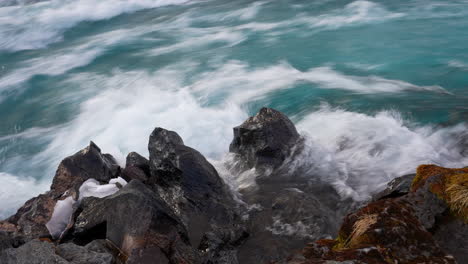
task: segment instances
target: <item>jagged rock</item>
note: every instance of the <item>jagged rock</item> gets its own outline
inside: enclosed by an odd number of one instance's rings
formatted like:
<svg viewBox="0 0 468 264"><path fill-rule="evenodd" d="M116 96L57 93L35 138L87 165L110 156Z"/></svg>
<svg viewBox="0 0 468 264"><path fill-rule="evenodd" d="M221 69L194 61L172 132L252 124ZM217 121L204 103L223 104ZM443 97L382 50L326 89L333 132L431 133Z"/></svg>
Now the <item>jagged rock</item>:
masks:
<svg viewBox="0 0 468 264"><path fill-rule="evenodd" d="M106 252L97 252L87 249L89 248L84 247L71 243L65 243L57 246L56 250L56 254L69 262L73 264L110 264L114 263L114 259L112 255Z"/></svg>
<svg viewBox="0 0 468 264"><path fill-rule="evenodd" d="M182 139L174 132L160 128L156 128L151 135L148 147L150 155L150 167L151 173L150 184L172 208L175 213L179 216L187 228L192 245L197 248L202 238L203 234L219 227L227 226L234 227L237 216L234 211L236 205L231 193L218 174L215 168L197 151L185 145Z"/></svg>
<svg viewBox="0 0 468 264"><path fill-rule="evenodd" d="M149 162L149 160L147 159L135 152L132 152L127 155L126 162L126 167L122 170L121 177L125 179L127 181L131 181L132 179L136 179L141 181L145 183L150 175Z"/></svg>
<svg viewBox="0 0 468 264"><path fill-rule="evenodd" d="M0 263L5 264L50 264L68 264L69 262L59 256L55 254L55 246L51 243L42 241L35 239L25 244L18 248L10 248L0 252Z"/></svg>
<svg viewBox="0 0 468 264"><path fill-rule="evenodd" d="M60 164L56 172L50 191L29 200L19 209L16 214L4 221L15 226L15 234L23 236L28 239L44 237L48 237L49 233L46 224L51 218L55 206L58 200L62 200L72 195L76 200L78 194L78 190L82 183L90 178L94 178L102 182L107 182L118 173L119 168L112 156L108 154L102 154L100 150L92 141L89 146L71 156L64 159ZM3 230L4 225L2 223L0 230Z"/></svg>
<svg viewBox="0 0 468 264"><path fill-rule="evenodd" d="M49 191L48 193L40 195L27 201L20 209L18 209L17 213L11 217L7 219L8 222L13 224L16 228L16 234L20 234L24 236L29 239L44 237L49 237L49 232L46 226L46 224L50 219L52 215L56 201L57 201L58 197L54 197L53 193Z"/></svg>
<svg viewBox="0 0 468 264"><path fill-rule="evenodd" d="M83 182L91 178L93 178L102 183L107 183L112 178L118 176L119 168L114 158L108 154L102 154L100 148L95 144L92 141L89 146L73 155L64 159L59 166L51 186L51 191L57 194L62 194L68 190L73 190L77 191Z"/></svg>
<svg viewBox="0 0 468 264"><path fill-rule="evenodd" d="M127 155L126 160L126 167L138 167L144 170L146 171L144 172L149 172L149 160L139 154L135 152L131 152Z"/></svg>
<svg viewBox="0 0 468 264"><path fill-rule="evenodd" d="M319 175L310 175L310 171L299 166L292 171L289 167L289 162L294 163L300 152L304 150L303 142L294 125L286 116L275 110L268 108L263 108L254 116L249 118L242 124L234 129L234 138L230 146L230 151L236 154L235 162L241 166L234 165L231 170L234 174L247 169L255 168L255 172L249 176L254 178L254 184L241 190L243 201L247 203L250 209L246 223L248 231L250 235L244 244L239 247L239 263L264 263L277 262L281 263L294 252L303 248L304 244L308 241L335 235L338 229L337 219L341 219L350 205L349 201L343 201L334 188L327 183L321 181Z"/></svg>
<svg viewBox="0 0 468 264"><path fill-rule="evenodd" d="M406 174L408 175L401 176L394 179L387 183L387 188L377 194L373 196L373 201L386 198L392 198L401 196L407 194L410 190L411 185L413 179L416 174Z"/></svg>
<svg viewBox="0 0 468 264"><path fill-rule="evenodd" d="M87 240L93 240L97 229L104 229L105 237L114 245L121 250L124 259L134 259L140 256L145 256L153 259L154 263L158 263L159 253L155 248L159 248L172 263L199 263L197 252L192 249L188 240L187 231L178 218L158 195L150 190L141 182L133 180L116 193L104 198L85 198L81 204L82 211L76 219L74 236L78 239Z"/></svg>
<svg viewBox="0 0 468 264"><path fill-rule="evenodd" d="M300 136L292 122L283 114L271 108L263 108L254 116L249 118L242 124L234 128L234 138L230 146L229 151L238 154L241 159L247 168L276 167L280 166L291 153L293 148L300 140Z"/></svg>

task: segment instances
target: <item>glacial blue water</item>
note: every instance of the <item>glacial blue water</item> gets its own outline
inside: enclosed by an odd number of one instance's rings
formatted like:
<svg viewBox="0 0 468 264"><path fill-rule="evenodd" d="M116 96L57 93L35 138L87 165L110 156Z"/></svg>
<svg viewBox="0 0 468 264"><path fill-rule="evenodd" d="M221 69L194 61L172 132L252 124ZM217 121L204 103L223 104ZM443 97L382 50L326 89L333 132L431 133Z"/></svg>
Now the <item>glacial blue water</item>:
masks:
<svg viewBox="0 0 468 264"><path fill-rule="evenodd" d="M127 152L137 151L147 156L147 138L154 127L159 126L177 131L188 145L198 149L210 159L234 187L238 186L235 175L225 175L223 167L234 127L263 106L273 107L289 115L307 139L309 148L302 160L333 182L343 195L363 199L394 177L411 172L421 163L432 163L454 167L468 165L468 31L468 1L407 0L383 1L294 0L248 1L207 0L203 1L169 0L53 0L28 4L21 1L0 1L0 218L9 215L28 198L47 190L60 160L86 146L92 140L123 163Z"/></svg>

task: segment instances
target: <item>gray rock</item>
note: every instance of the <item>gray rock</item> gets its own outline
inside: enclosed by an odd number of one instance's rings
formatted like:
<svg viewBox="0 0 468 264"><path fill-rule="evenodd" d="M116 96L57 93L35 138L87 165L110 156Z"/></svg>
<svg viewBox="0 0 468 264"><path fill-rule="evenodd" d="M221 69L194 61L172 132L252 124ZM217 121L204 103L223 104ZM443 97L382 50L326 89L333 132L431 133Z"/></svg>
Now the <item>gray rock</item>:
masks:
<svg viewBox="0 0 468 264"><path fill-rule="evenodd" d="M234 128L234 138L229 148L230 152L238 154L241 160L245 164L246 168L250 168L255 167L259 169L263 167L269 167L277 168L285 161L287 157L291 155L292 148L300 142L300 136L292 122L283 114L271 108L263 108L254 116L249 118L242 124Z"/></svg>
<svg viewBox="0 0 468 264"><path fill-rule="evenodd" d="M414 214L425 228L425 229L429 230L434 227L436 222L436 218L449 209L447 205L444 201L437 197L437 195L430 191L431 184L435 183L441 180L442 175L437 175L429 178L424 182L424 185L419 188L414 192L410 192L405 196L401 197L402 200L409 202L414 210Z"/></svg>
<svg viewBox="0 0 468 264"><path fill-rule="evenodd" d="M451 218L440 219L437 225L432 231L434 240L440 245L440 247L448 253L454 256L458 263L465 263L466 259L468 255L468 224L464 223L462 220L450 217Z"/></svg>
<svg viewBox="0 0 468 264"><path fill-rule="evenodd" d="M55 254L55 246L51 243L42 241L35 239L25 244L18 248L11 248L7 249L0 253L0 263L5 264L46 264L68 264L69 262L59 256Z"/></svg>
<svg viewBox="0 0 468 264"><path fill-rule="evenodd" d="M56 250L56 254L73 264L110 264L114 263L114 259L112 255L106 252L98 252L92 251L85 247L79 246L75 244L71 243L66 243L58 246Z"/></svg>

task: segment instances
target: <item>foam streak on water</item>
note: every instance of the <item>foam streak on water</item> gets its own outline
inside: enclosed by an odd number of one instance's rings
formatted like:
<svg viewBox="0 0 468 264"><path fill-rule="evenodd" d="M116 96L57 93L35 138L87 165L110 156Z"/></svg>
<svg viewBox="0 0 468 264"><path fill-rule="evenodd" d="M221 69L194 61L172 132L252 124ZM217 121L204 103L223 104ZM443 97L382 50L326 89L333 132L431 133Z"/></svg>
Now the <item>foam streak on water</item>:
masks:
<svg viewBox="0 0 468 264"><path fill-rule="evenodd" d="M253 172L230 176L222 165L229 159L228 147L232 137L232 129L263 106L273 107L288 114L306 139L307 149L290 166L309 166L311 173L333 183L342 195L363 200L394 177L413 172L418 164L431 163L452 167L468 166L467 104L468 94L466 31L468 3L464 1L357 1L322 0L318 1L239 1L133 0L129 1L54 0L31 3L12 1L0 7L0 177L0 219L10 214L27 199L47 189L60 160L83 148L92 140L123 163L128 152L133 151L146 155L149 134L157 126L177 131L188 145L199 150L215 164L234 190L253 184Z"/></svg>

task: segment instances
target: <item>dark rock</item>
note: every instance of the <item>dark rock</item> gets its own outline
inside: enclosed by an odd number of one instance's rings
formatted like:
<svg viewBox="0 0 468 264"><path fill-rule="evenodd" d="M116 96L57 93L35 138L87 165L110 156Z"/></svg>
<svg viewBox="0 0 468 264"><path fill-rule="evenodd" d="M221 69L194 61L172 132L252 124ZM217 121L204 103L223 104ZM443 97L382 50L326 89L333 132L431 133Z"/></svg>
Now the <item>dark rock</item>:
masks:
<svg viewBox="0 0 468 264"><path fill-rule="evenodd" d="M309 190L303 191L298 188L280 188L281 184L277 188L262 186L254 193L248 193L246 197L249 204L253 205L248 215L247 228L250 235L244 244L239 247L239 263L259 263L282 262L293 253L300 250L309 241L336 235L338 224L336 220L339 214L323 203Z"/></svg>
<svg viewBox="0 0 468 264"><path fill-rule="evenodd" d="M55 246L51 243L42 241L35 239L25 244L18 248L11 248L7 249L0 253L0 263L5 264L50 264L68 264L69 262L59 256L55 254Z"/></svg>
<svg viewBox="0 0 468 264"><path fill-rule="evenodd" d="M238 172L251 173L250 177L254 178L254 184L240 191L243 201L248 204L249 212L245 215L247 228L249 235L244 244L238 248L239 263L260 263L283 262L295 252L301 250L306 242L317 239L336 235L339 226L338 221L349 209L353 203L349 200L343 200L333 187L328 183L321 181L320 175L313 175L310 166L306 167L296 161L301 158L299 154L306 150L303 141L292 122L284 114L269 108L263 108L254 116L249 118L242 124L234 129L234 138L230 146L230 152L235 154L234 163L226 165L235 176ZM246 171L252 168L256 170Z"/></svg>
<svg viewBox="0 0 468 264"><path fill-rule="evenodd" d="M128 154L126 158L126 167L137 167L143 169L144 171L149 173L149 160L139 154L135 152L132 152Z"/></svg>
<svg viewBox="0 0 468 264"><path fill-rule="evenodd" d="M200 247L203 237L210 236L218 236L218 238L205 240L203 247L210 248L209 252L203 250L204 259L215 257L220 259L210 260L219 263L223 263L225 257L232 260L229 263L237 263L233 256L234 247L232 246L237 241L226 241L226 239L237 239L230 236L225 236L225 230L239 230L240 234L244 231L239 226L240 219L236 211L237 205L232 196L231 192L219 176L216 170L205 158L201 153L185 145L182 139L175 132L156 127L150 137L149 145L151 177L149 183L152 187L166 202L183 222L187 229L191 244L195 248ZM207 245L207 241L223 241L212 245Z"/></svg>
<svg viewBox="0 0 468 264"><path fill-rule="evenodd" d="M186 229L161 198L137 180L133 180L113 195L101 199L95 198L85 198L82 203L82 211L77 218L75 225L75 237L92 236L92 229L102 225L106 226L106 238L114 245L122 251L124 260L138 258L139 256L154 257L154 263L158 263L157 259L159 252L154 248L158 248L174 263L199 263L197 254L190 246Z"/></svg>
<svg viewBox="0 0 468 264"><path fill-rule="evenodd" d="M108 154L102 154L100 149L92 141L89 146L71 156L64 159L60 164L56 172L50 191L29 200L18 210L16 214L7 219L3 224L8 223L15 226L15 234L23 236L27 239L45 237L49 237L49 232L45 224L51 219L57 201L71 196L76 200L78 196L78 190L82 183L90 178L94 178L99 181L103 182L107 182L118 174L119 168L114 158ZM0 225L0 231L4 229L4 225Z"/></svg>
<svg viewBox="0 0 468 264"><path fill-rule="evenodd" d="M444 219L438 219L438 223L436 227L431 230L434 238L438 243L443 250L452 254L459 263L463 263L468 255L468 224L464 223L462 220L447 216L444 216Z"/></svg>
<svg viewBox="0 0 468 264"><path fill-rule="evenodd" d="M84 247L71 243L65 243L57 246L56 250L56 254L60 256L71 263L76 264L110 264L114 263L114 259L112 255L106 252L97 252L87 249L89 248Z"/></svg>
<svg viewBox="0 0 468 264"><path fill-rule="evenodd" d="M50 235L48 229L46 228L46 224L50 219L52 215L54 208L58 198L54 197L53 193L49 191L45 194L40 195L27 201L20 209L18 209L17 213L8 219L7 221L15 225L16 229L15 234L24 236L29 239L44 237L48 237Z"/></svg>
<svg viewBox="0 0 468 264"><path fill-rule="evenodd" d="M62 194L68 190L73 190L77 191L83 182L91 178L93 178L102 183L107 183L112 178L118 176L119 168L114 158L108 154L102 154L100 148L95 144L92 141L89 146L71 156L64 159L59 166L51 186L51 191L57 194Z"/></svg>
<svg viewBox="0 0 468 264"><path fill-rule="evenodd" d="M401 176L394 179L387 183L387 188L382 191L379 193L373 196L373 200L375 201L376 200L388 198L393 198L401 196L407 194L410 190L411 184L416 174L410 174L402 176Z"/></svg>
<svg viewBox="0 0 468 264"><path fill-rule="evenodd" d="M300 140L300 136L292 122L283 114L271 108L263 108L254 116L249 118L242 124L234 128L234 138L229 148L230 152L237 153L248 169L251 168L271 167L275 168L281 165L292 153L292 149Z"/></svg>
<svg viewBox="0 0 468 264"><path fill-rule="evenodd" d="M121 175L122 178L128 182L135 179L145 183L148 181L148 174L142 169L138 167L133 166L129 166L122 170Z"/></svg>
<svg viewBox="0 0 468 264"><path fill-rule="evenodd" d="M0 252L5 249L10 248L14 248L18 247L23 244L24 244L24 240L20 237L16 237L12 234L4 231L0 231Z"/></svg>

